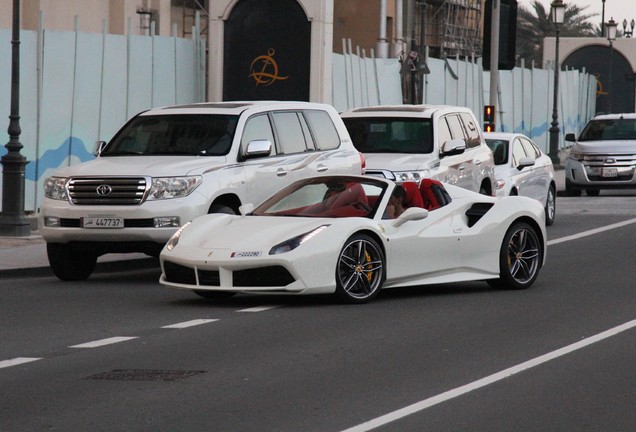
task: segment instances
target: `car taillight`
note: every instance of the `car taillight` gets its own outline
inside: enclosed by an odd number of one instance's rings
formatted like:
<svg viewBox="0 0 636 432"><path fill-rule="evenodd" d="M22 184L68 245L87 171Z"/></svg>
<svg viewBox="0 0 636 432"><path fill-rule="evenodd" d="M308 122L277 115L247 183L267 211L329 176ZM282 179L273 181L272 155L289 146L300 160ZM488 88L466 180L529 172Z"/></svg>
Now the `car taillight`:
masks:
<svg viewBox="0 0 636 432"><path fill-rule="evenodd" d="M364 156L360 151L359 154L361 162L361 174L364 175L366 170L366 161Z"/></svg>

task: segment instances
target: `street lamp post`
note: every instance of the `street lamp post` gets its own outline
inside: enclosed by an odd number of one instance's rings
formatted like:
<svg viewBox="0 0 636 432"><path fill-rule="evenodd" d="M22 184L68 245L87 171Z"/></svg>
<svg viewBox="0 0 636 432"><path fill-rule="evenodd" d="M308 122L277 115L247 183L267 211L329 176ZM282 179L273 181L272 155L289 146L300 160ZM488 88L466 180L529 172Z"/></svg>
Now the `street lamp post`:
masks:
<svg viewBox="0 0 636 432"><path fill-rule="evenodd" d="M19 152L23 147L19 140L21 132L19 121L19 75L20 65L19 58L20 0L13 0L12 47L11 99L10 120L8 130L9 140L6 146L7 152L0 160L3 166L2 205L2 213L0 213L0 236L30 236L30 225L25 216L24 209L25 175L26 158Z"/></svg>
<svg viewBox="0 0 636 432"><path fill-rule="evenodd" d="M560 68L559 59L559 45L560 25L564 22L565 9L565 5L562 0L554 0L551 4L551 10L550 17L555 26L556 39L555 44L554 82L553 109L551 126L549 130L549 155L554 165L560 165L560 160L558 156L559 139L558 106L559 84L559 72Z"/></svg>
<svg viewBox="0 0 636 432"><path fill-rule="evenodd" d="M613 42L616 38L617 28L617 23L611 18L609 22L605 25L607 32L607 38L609 42L610 51L609 52L609 66L608 89L607 93L608 97L608 112L612 114L612 92L613 70Z"/></svg>

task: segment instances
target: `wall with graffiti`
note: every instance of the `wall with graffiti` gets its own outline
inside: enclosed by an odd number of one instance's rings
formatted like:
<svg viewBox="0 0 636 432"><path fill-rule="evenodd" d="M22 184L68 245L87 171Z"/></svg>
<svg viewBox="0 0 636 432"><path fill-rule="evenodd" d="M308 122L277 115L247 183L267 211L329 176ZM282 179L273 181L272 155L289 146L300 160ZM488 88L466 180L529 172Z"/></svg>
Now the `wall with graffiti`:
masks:
<svg viewBox="0 0 636 432"><path fill-rule="evenodd" d="M549 130L551 126L554 88L554 74L552 70L518 67L512 70L499 72L499 89L496 122L497 131L523 133L532 138L544 151L548 150ZM359 52L352 53L350 47L346 55L334 54L333 83L333 104L340 111L355 107L382 104L403 104L404 91L400 73L410 74L409 67L404 68L398 59L377 59ZM484 105L490 102L490 75L476 62L431 58L425 63L430 73L420 76L415 85L420 102L427 104L444 104L470 107L481 121ZM590 74L571 69L560 72L558 106L560 134L560 149L565 148L564 135L570 132L578 134L587 121L596 111L596 78Z"/></svg>
<svg viewBox="0 0 636 432"><path fill-rule="evenodd" d="M42 182L57 168L92 159L95 141L109 140L125 121L140 111L156 106L204 101L205 97L205 45L199 37L188 39L154 36L126 36L107 34L38 30L20 32L20 117L22 153L28 161L25 171L25 211L35 211L41 200ZM2 29L0 35L0 157L6 153L10 107L11 31Z"/></svg>

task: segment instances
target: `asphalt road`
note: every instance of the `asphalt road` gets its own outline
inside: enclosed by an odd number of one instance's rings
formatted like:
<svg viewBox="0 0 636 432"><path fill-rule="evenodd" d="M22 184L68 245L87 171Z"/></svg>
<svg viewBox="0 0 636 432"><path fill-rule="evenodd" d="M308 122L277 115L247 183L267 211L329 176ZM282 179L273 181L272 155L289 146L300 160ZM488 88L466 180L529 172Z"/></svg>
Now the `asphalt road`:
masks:
<svg viewBox="0 0 636 432"><path fill-rule="evenodd" d="M83 283L63 283L52 277L0 279L0 431L364 431L624 431L636 429L636 368L633 360L636 353L636 267L634 263L636 236L636 194L603 194L598 198L558 198L556 224L548 228L548 261L534 287L524 291L498 291L478 282L385 291L370 305L343 306L326 297L239 296L222 302L206 301L188 293L165 289L158 284L158 269L96 274Z"/></svg>

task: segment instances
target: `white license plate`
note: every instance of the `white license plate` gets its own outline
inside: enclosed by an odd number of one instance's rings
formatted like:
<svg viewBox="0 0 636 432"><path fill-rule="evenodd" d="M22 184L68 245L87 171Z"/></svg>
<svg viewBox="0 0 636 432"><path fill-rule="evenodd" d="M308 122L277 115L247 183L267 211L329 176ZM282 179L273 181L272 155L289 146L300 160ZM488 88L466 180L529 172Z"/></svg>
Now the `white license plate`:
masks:
<svg viewBox="0 0 636 432"><path fill-rule="evenodd" d="M85 228L105 228L109 229L116 228L124 228L124 219L115 217L86 217L82 219L82 226Z"/></svg>
<svg viewBox="0 0 636 432"><path fill-rule="evenodd" d="M618 176L618 172L616 168L603 168L602 171L602 177L616 177Z"/></svg>

